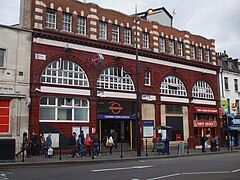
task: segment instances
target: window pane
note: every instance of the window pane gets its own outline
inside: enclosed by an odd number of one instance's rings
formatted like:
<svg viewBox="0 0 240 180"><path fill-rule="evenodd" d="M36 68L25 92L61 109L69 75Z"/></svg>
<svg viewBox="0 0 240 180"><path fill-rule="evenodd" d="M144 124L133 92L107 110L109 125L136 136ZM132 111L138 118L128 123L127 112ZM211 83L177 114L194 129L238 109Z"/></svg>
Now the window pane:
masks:
<svg viewBox="0 0 240 180"><path fill-rule="evenodd" d="M60 109L59 107L58 112L58 120L72 120L72 109Z"/></svg>
<svg viewBox="0 0 240 180"><path fill-rule="evenodd" d="M47 105L47 97L42 97L40 100L40 104L43 105Z"/></svg>
<svg viewBox="0 0 240 180"><path fill-rule="evenodd" d="M74 118L75 122L77 120L83 120L81 121L85 120L84 121L88 120L88 109L75 109L74 112Z"/></svg>
<svg viewBox="0 0 240 180"><path fill-rule="evenodd" d="M55 108L45 107L40 107L40 120L55 120Z"/></svg>

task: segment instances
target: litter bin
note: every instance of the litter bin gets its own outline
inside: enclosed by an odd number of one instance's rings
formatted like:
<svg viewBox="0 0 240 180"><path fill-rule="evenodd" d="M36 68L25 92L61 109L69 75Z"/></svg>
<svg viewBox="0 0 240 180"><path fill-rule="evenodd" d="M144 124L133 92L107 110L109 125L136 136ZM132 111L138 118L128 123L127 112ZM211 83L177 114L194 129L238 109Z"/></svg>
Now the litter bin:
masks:
<svg viewBox="0 0 240 180"><path fill-rule="evenodd" d="M163 150L163 154L168 154L169 155L170 154L169 149L169 140L164 140L166 141L163 141L164 146Z"/></svg>
<svg viewBox="0 0 240 180"><path fill-rule="evenodd" d="M160 153L163 154L164 145L163 142L157 142L156 145L156 150L158 153L159 155Z"/></svg>
<svg viewBox="0 0 240 180"><path fill-rule="evenodd" d="M14 161L15 159L15 139L0 139L0 162L9 161Z"/></svg>
<svg viewBox="0 0 240 180"><path fill-rule="evenodd" d="M178 145L178 153L176 154L184 154L184 143L180 142Z"/></svg>
<svg viewBox="0 0 240 180"><path fill-rule="evenodd" d="M216 144L216 140L212 139L211 142L211 146L210 151L217 151Z"/></svg>

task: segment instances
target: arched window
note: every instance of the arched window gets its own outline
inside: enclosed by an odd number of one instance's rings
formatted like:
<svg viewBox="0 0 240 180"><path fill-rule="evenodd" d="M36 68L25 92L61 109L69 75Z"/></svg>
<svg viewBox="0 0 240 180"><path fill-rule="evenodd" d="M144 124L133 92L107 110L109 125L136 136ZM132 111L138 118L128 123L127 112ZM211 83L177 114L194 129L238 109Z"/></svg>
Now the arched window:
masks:
<svg viewBox="0 0 240 180"><path fill-rule="evenodd" d="M62 60L61 57L59 60L55 61L48 65L46 69L44 70L41 78L41 82L44 83L54 84L67 85L75 86L88 87L89 85L88 79L87 76L81 67L75 63L71 61L66 60Z"/></svg>
<svg viewBox="0 0 240 180"><path fill-rule="evenodd" d="M214 97L212 89L208 83L204 81L197 81L194 85L192 91L192 96L198 98L213 99L214 99Z"/></svg>
<svg viewBox="0 0 240 180"><path fill-rule="evenodd" d="M131 91L135 91L133 82L131 78L123 69L123 68L112 67L107 69L106 69L102 72L97 81L97 86L98 88L109 89L118 90Z"/></svg>
<svg viewBox="0 0 240 180"><path fill-rule="evenodd" d="M165 78L161 84L160 90L160 94L172 95L179 96L187 96L187 94L186 89L184 85L180 79L174 76L169 76Z"/></svg>

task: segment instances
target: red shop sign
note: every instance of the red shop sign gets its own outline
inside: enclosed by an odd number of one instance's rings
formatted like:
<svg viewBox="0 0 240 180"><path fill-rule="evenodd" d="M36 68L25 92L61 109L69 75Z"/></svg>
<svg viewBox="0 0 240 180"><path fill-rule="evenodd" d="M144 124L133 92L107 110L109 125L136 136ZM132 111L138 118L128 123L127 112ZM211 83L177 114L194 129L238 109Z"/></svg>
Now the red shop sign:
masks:
<svg viewBox="0 0 240 180"><path fill-rule="evenodd" d="M217 127L217 121L213 121L201 120L195 120L194 123L194 127Z"/></svg>
<svg viewBox="0 0 240 180"><path fill-rule="evenodd" d="M218 114L218 109L217 108L213 108L199 107L194 107L194 113L198 113L213 114Z"/></svg>

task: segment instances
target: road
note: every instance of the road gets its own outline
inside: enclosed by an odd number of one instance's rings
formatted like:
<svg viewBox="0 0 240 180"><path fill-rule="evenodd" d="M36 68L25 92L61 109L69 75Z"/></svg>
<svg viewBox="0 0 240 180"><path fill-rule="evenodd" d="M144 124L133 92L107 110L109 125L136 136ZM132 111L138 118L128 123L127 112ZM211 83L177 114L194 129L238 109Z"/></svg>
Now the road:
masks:
<svg viewBox="0 0 240 180"><path fill-rule="evenodd" d="M176 158L156 159L152 159L128 161L121 161L98 163L76 164L67 164L51 165L18 167L0 170L0 180L66 180L156 180L160 179L173 180L234 180L240 180L240 152L236 153L212 154L205 155L180 157Z"/></svg>

